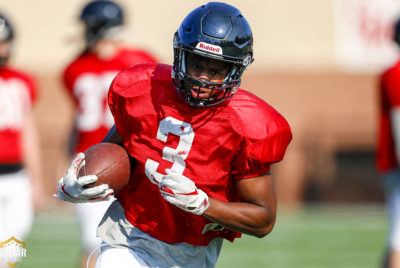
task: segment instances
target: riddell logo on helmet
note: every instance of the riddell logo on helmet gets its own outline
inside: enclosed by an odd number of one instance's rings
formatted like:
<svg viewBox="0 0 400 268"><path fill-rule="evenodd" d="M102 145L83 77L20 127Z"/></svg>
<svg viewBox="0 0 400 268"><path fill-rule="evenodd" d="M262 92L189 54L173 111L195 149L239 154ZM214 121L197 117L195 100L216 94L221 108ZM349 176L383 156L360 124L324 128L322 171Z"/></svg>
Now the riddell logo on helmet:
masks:
<svg viewBox="0 0 400 268"><path fill-rule="evenodd" d="M199 42L196 47L196 48L204 51L211 52L217 54L222 55L222 49L221 47L210 44L208 44L203 42Z"/></svg>

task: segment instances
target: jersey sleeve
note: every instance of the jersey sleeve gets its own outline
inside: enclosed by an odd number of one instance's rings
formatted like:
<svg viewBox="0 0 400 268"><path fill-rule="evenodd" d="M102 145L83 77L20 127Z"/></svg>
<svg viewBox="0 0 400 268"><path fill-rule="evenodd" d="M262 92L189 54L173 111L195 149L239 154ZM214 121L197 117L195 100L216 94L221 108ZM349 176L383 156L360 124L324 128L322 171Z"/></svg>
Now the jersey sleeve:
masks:
<svg viewBox="0 0 400 268"><path fill-rule="evenodd" d="M32 77L28 77L27 82L29 88L31 100L32 106L35 104L38 98L38 90L36 82Z"/></svg>
<svg viewBox="0 0 400 268"><path fill-rule="evenodd" d="M30 99L31 105L32 106L35 104L38 98L38 90L36 82L34 78L29 74L20 72L18 75L25 83L26 84Z"/></svg>
<svg viewBox="0 0 400 268"><path fill-rule="evenodd" d="M64 71L62 75L62 81L64 85L66 90L71 94L72 94L73 88L73 84L75 79L73 75L72 74L72 68L70 64Z"/></svg>
<svg viewBox="0 0 400 268"><path fill-rule="evenodd" d="M289 128L282 128L264 140L254 141L246 141L240 154L237 159L233 172L232 172L235 179L244 179L251 178L263 175L269 172L272 164L281 161L283 158L287 147L291 141L292 135Z"/></svg>
<svg viewBox="0 0 400 268"><path fill-rule="evenodd" d="M383 75L382 76L380 81L380 85L383 90L384 94L388 94L387 95L385 99L388 103L387 102L385 106L394 107L400 107L400 71L396 68L390 70Z"/></svg>
<svg viewBox="0 0 400 268"><path fill-rule="evenodd" d="M232 174L234 179L244 179L251 178L263 175L269 172L272 164L281 161L292 138L291 129L286 119L273 108L260 99L252 96L252 98L240 95L237 102L241 102L242 109L238 110L235 127L236 131L242 135L241 148L234 159Z"/></svg>
<svg viewBox="0 0 400 268"><path fill-rule="evenodd" d="M119 134L123 136L131 131L135 131L135 124L130 119L129 114L133 108L130 106L135 106L136 97L139 95L145 94L147 88L150 82L149 78L154 70L155 64L141 64L128 68L127 68L118 73L111 84L108 94L108 102L112 115L113 115L116 128Z"/></svg>

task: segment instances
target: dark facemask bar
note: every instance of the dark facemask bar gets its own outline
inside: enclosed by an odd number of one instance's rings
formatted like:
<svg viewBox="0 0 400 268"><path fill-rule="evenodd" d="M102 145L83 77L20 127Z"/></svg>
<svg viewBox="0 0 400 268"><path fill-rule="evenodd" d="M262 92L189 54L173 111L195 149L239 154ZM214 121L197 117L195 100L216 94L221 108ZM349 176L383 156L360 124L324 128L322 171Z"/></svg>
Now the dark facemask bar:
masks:
<svg viewBox="0 0 400 268"><path fill-rule="evenodd" d="M235 74L237 74L237 67L233 65L232 69L225 78L223 82L219 83L211 82L197 79L191 76L186 73L185 58L185 54L190 52L186 50L182 50L176 46L175 62L179 64L174 64L174 76L173 83L177 89L179 93L190 105L200 107L204 107L213 106L218 104L232 97L234 93L233 88L240 86L240 79L238 80L232 79ZM212 91L210 95L207 99L203 99L199 98L200 90L199 88L198 92L196 97L192 96L190 90L193 88L186 89L184 85L183 81L186 81L194 86L198 86L204 88L211 89ZM205 56L204 54L201 56Z"/></svg>
<svg viewBox="0 0 400 268"><path fill-rule="evenodd" d="M216 104L221 102L222 101L227 99L230 94L231 96L231 88L225 84L221 83L213 83L196 79L192 77L188 76L188 82L194 86L198 86L196 98L195 96L194 101L201 106L204 106L200 103ZM208 98L206 99L201 99L199 95L200 95L201 89L199 88L206 88L211 90ZM190 90L193 90L192 86Z"/></svg>

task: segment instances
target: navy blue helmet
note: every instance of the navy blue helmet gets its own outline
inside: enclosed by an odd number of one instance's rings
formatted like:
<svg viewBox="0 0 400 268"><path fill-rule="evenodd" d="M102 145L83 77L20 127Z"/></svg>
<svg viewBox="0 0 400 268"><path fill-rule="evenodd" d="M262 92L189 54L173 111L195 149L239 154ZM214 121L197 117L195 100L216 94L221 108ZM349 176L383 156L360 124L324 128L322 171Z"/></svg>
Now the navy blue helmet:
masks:
<svg viewBox="0 0 400 268"><path fill-rule="evenodd" d="M120 6L113 2L105 0L96 0L87 4L83 9L80 16L80 20L84 23L85 27L85 39L89 47L94 44L101 39L104 38L110 29L123 24L124 20L123 12Z"/></svg>
<svg viewBox="0 0 400 268"><path fill-rule="evenodd" d="M247 21L238 9L228 4L216 2L211 2L197 8L190 13L186 17L175 34L173 43L174 49L174 59L172 75L172 81L179 93L190 105L198 107L205 107L215 105L233 97L241 82L241 77L244 71L253 61L253 39L251 29ZM229 72L222 83L214 83L200 80L188 75L186 71L186 61L187 53L193 53L202 56L223 61L229 63L231 67ZM184 87L184 81L190 82L193 85L208 88L218 93L212 94L206 99L197 98L190 94L190 89Z"/></svg>
<svg viewBox="0 0 400 268"><path fill-rule="evenodd" d="M12 27L9 21L4 15L0 14L0 41L12 41L14 37L14 32Z"/></svg>

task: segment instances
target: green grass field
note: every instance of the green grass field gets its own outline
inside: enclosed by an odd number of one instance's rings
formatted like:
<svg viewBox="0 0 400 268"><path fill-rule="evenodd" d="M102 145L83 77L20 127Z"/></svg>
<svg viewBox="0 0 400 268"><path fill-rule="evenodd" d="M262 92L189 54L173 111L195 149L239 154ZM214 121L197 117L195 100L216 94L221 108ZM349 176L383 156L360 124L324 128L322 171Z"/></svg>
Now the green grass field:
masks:
<svg viewBox="0 0 400 268"><path fill-rule="evenodd" d="M278 219L274 230L270 235L262 239L245 236L233 243L225 242L217 265L218 268L254 267L293 268L378 268L382 253L386 232L386 213L382 206L361 205L355 206L351 205L337 206L320 205L318 206L306 206L293 212L280 209L278 215ZM71 211L59 211L55 212L44 212L37 216L31 234L26 240L27 256L18 267L25 268L41 268L45 267L72 268L78 267L80 246L79 241L79 230Z"/></svg>

